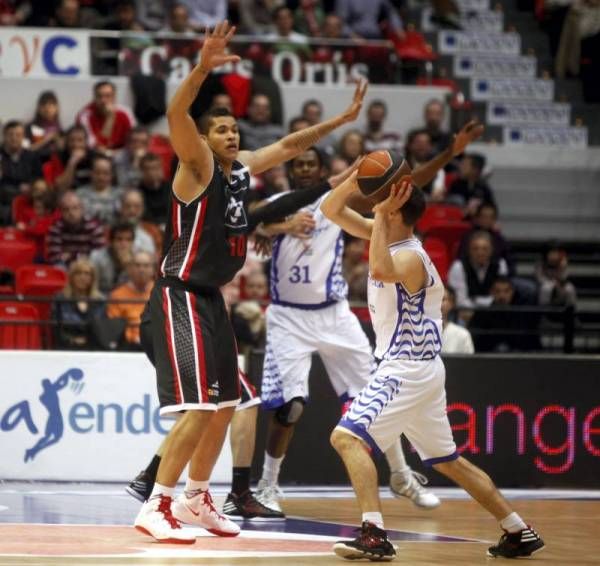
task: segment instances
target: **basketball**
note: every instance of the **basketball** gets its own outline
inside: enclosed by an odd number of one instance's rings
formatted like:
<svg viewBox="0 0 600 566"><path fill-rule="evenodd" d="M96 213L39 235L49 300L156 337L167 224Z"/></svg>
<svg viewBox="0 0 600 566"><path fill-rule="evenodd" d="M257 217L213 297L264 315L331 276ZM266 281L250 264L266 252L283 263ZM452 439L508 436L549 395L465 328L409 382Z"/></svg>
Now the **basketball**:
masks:
<svg viewBox="0 0 600 566"><path fill-rule="evenodd" d="M401 156L394 152L385 150L380 150L367 154L358 167L357 178L357 183L362 194L369 197L374 202L379 202L385 199L389 194L392 184L400 180L402 176L410 174L410 168Z"/></svg>

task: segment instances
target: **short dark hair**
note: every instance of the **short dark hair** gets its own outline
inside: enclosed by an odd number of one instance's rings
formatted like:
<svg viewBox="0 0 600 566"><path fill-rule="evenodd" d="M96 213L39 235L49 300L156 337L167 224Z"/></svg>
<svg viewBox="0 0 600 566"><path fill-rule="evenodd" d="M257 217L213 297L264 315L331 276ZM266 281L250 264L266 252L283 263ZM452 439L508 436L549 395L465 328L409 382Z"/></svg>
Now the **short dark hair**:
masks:
<svg viewBox="0 0 600 566"><path fill-rule="evenodd" d="M276 20L280 13L284 10L289 11L293 15L292 11L288 6L284 4L277 7L272 11L272 20Z"/></svg>
<svg viewBox="0 0 600 566"><path fill-rule="evenodd" d="M17 127L21 127L23 128L25 127L23 123L21 121L17 120L9 120L4 126L3 131L5 134L8 130L13 129Z"/></svg>
<svg viewBox="0 0 600 566"><path fill-rule="evenodd" d="M469 153L464 156L469 159L474 168L478 170L479 173L481 173L485 167L487 161L484 155L477 153Z"/></svg>
<svg viewBox="0 0 600 566"><path fill-rule="evenodd" d="M151 152L147 152L140 160L140 167L142 167L146 164L150 162L162 161L161 160L161 158L156 154Z"/></svg>
<svg viewBox="0 0 600 566"><path fill-rule="evenodd" d="M409 200L400 208L402 214L403 222L407 227L413 227L424 213L426 206L426 200L424 192L418 187L414 186Z"/></svg>
<svg viewBox="0 0 600 566"><path fill-rule="evenodd" d="M219 117L234 117L230 110L226 108L221 107L217 107L207 111L201 115L197 121L197 127L201 134L207 135L210 129L212 120Z"/></svg>
<svg viewBox="0 0 600 566"><path fill-rule="evenodd" d="M505 275L499 275L497 276L496 276L492 283L492 288L495 284L500 283L504 283L509 284L514 289L514 285L510 277Z"/></svg>
<svg viewBox="0 0 600 566"><path fill-rule="evenodd" d="M105 86L110 86L113 92L116 92L116 87L114 83L108 80L102 80L95 83L93 89L94 94L96 94L101 87Z"/></svg>
<svg viewBox="0 0 600 566"><path fill-rule="evenodd" d="M302 112L303 114L308 106L315 105L319 107L322 112L323 110L323 106L321 102L319 100L315 99L308 99L303 103L302 108Z"/></svg>
<svg viewBox="0 0 600 566"><path fill-rule="evenodd" d="M476 214L477 215L479 215L483 209L488 208L493 209L494 212L496 217L498 217L498 208L494 203L490 202L483 202L477 207Z"/></svg>
<svg viewBox="0 0 600 566"><path fill-rule="evenodd" d="M130 222L124 221L120 221L110 226L109 235L109 240L113 241L118 233L127 232L131 234L134 239L135 237L135 230L134 226Z"/></svg>
<svg viewBox="0 0 600 566"><path fill-rule="evenodd" d="M295 116L289 120L288 125L288 130L291 131L294 125L298 123L299 122L304 122L308 121L302 116Z"/></svg>
<svg viewBox="0 0 600 566"><path fill-rule="evenodd" d="M369 110L374 107L379 107L383 108L386 115L387 115L387 104L381 99L375 99L369 104L368 109Z"/></svg>
<svg viewBox="0 0 600 566"><path fill-rule="evenodd" d="M319 162L319 166L322 167L326 166L325 158L323 153L320 149L315 146L311 146L301 153L295 156L290 162L290 166L292 166L294 161L300 156L305 153L311 151L315 153Z"/></svg>
<svg viewBox="0 0 600 566"><path fill-rule="evenodd" d="M114 165L112 159L106 155L100 154L95 154L92 158L91 164L92 170L93 168L97 162L101 161L105 161L109 163L111 167L111 171L112 169L114 173Z"/></svg>
<svg viewBox="0 0 600 566"><path fill-rule="evenodd" d="M431 136L429 132L425 129L414 129L409 132L407 138L406 144L407 146L414 142L414 139L420 135L425 135L429 137L431 140Z"/></svg>
<svg viewBox="0 0 600 566"><path fill-rule="evenodd" d="M148 136L149 139L150 137L150 133L147 128L146 128L142 126L135 126L131 128L127 134L127 138L128 142L135 134L144 134Z"/></svg>

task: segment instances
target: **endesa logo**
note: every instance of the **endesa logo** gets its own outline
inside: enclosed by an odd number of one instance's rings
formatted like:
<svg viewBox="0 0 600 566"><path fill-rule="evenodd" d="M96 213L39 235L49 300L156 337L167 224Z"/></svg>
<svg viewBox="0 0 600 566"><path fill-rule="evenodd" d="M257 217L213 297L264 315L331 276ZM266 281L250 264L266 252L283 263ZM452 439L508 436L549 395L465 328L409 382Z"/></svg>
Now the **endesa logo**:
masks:
<svg viewBox="0 0 600 566"><path fill-rule="evenodd" d="M84 372L78 368L71 368L55 379L43 378L40 383L40 394L38 398L19 401L0 413L0 432L9 433L20 427L25 427L33 437L31 445L25 449L23 456L24 463L33 461L40 452L60 442L67 426L74 433L81 434L110 432L115 433L145 434L155 431L165 435L169 430L162 426L158 408L152 410L150 394L144 394L141 402L125 406L115 403L100 403L93 405L86 402L74 402L67 411L61 404L61 398L68 387L74 395L79 396L85 389ZM33 417L47 412L44 423L40 421L40 417Z"/></svg>

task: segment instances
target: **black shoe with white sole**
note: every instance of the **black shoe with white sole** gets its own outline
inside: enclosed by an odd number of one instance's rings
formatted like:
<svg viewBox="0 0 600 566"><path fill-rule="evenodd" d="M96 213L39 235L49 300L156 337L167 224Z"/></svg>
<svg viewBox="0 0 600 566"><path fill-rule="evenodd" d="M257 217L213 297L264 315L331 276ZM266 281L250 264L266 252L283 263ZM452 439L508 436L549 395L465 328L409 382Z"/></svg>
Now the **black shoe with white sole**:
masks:
<svg viewBox="0 0 600 566"><path fill-rule="evenodd" d="M240 520L266 521L273 520L284 520L286 516L282 512L269 508L256 499L252 491L248 490L244 494L238 495L229 493L223 507L223 512L229 519Z"/></svg>
<svg viewBox="0 0 600 566"><path fill-rule="evenodd" d="M144 469L125 488L126 492L139 501L144 502L148 500L152 492L155 482Z"/></svg>
<svg viewBox="0 0 600 566"><path fill-rule="evenodd" d="M497 545L488 548L487 555L493 557L515 558L522 557L528 557L543 549L545 545L543 540L539 536L536 531L529 527L516 533L511 533L505 532L501 537Z"/></svg>
<svg viewBox="0 0 600 566"><path fill-rule="evenodd" d="M359 531L359 535L356 539L348 541L339 541L335 543L333 549L336 555L349 560L367 559L373 561L393 561L396 557L396 549L388 539L386 531L377 527L368 521L364 521Z"/></svg>

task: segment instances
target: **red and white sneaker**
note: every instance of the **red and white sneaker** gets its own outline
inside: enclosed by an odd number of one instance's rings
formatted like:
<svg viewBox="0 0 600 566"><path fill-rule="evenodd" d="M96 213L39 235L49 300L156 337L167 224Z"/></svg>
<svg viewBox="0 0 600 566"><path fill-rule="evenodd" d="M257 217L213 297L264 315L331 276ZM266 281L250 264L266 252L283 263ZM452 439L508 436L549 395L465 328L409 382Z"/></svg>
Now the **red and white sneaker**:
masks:
<svg viewBox="0 0 600 566"><path fill-rule="evenodd" d="M194 544L196 541L196 537L185 532L182 528L179 522L172 514L171 508L172 500L171 496L158 495L151 498L143 504L134 522L134 527L139 531L154 538L161 543L182 544Z"/></svg>
<svg viewBox="0 0 600 566"><path fill-rule="evenodd" d="M184 492L174 501L172 511L175 518L184 523L204 528L209 532L218 536L228 537L237 536L240 532L240 527L235 523L219 513L215 507L210 492L199 490L192 493L192 497L188 497Z"/></svg>

